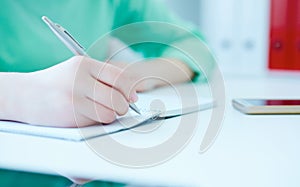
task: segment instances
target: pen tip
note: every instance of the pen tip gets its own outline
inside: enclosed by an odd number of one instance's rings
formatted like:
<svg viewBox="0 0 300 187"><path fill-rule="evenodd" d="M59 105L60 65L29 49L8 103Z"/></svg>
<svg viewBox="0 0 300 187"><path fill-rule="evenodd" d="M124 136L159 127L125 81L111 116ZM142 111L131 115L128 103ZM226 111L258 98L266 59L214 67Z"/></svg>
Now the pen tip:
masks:
<svg viewBox="0 0 300 187"><path fill-rule="evenodd" d="M130 104L130 108L136 112L137 113L141 115L141 112L140 111L135 104Z"/></svg>

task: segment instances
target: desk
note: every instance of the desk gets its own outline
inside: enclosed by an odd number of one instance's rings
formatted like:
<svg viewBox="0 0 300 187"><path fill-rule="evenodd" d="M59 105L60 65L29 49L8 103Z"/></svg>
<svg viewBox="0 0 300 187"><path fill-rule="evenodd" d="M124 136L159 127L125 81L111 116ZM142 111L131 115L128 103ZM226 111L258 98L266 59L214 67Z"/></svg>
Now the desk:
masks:
<svg viewBox="0 0 300 187"><path fill-rule="evenodd" d="M135 169L122 167L110 163L95 154L87 144L27 136L4 133L0 133L0 148L1 152L0 163L0 168L13 169L54 174L58 172L63 175L92 178L132 183L170 185L189 185L209 187L229 186L234 187L244 186L248 187L259 186L263 187L270 186L275 187L284 186L295 187L300 185L300 116L295 115L261 116L248 116L234 110L231 104L231 99L238 97L300 98L300 77L294 77L280 78L267 76L254 78L250 77L229 77L225 79L226 93L226 111L222 129L213 146L203 154L199 154L199 147L205 127L199 126L189 144L178 154L171 159L155 167ZM210 111L203 111L200 116L210 116ZM199 120L206 124L208 119L204 117ZM173 118L167 123L173 123L177 118ZM121 133L114 136L122 136Z"/></svg>

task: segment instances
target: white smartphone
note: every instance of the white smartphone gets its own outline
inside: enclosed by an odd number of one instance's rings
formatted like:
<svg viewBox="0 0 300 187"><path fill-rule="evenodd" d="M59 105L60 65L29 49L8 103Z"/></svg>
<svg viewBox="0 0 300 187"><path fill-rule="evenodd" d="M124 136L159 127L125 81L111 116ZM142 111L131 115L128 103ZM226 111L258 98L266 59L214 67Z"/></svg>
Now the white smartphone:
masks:
<svg viewBox="0 0 300 187"><path fill-rule="evenodd" d="M300 114L300 99L295 100L281 99L233 99L232 102L233 107L242 112L246 114Z"/></svg>

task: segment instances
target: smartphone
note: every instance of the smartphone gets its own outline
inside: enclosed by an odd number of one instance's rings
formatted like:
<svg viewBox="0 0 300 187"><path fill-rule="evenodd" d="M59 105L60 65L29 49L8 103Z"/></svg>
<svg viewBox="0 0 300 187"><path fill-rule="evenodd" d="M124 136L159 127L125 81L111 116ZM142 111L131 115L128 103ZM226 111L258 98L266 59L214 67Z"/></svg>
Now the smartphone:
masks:
<svg viewBox="0 0 300 187"><path fill-rule="evenodd" d="M242 112L246 114L300 114L300 99L295 100L281 99L233 99L232 102L233 107Z"/></svg>

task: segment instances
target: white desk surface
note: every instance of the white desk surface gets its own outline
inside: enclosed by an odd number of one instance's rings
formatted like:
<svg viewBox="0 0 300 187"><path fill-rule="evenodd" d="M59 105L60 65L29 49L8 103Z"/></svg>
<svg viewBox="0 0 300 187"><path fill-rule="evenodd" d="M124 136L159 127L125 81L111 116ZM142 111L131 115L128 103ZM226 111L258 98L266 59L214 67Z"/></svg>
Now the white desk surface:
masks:
<svg viewBox="0 0 300 187"><path fill-rule="evenodd" d="M130 183L172 185L215 187L224 186L237 187L241 186L248 187L259 186L264 187L269 186L275 187L284 186L295 187L300 185L300 115L254 116L245 115L233 109L231 102L232 98L250 97L269 98L300 98L300 77L277 78L273 77L260 77L256 78L248 77L230 77L225 79L226 93L226 112L222 129L213 146L205 154L198 154L199 146L205 129L200 125L188 145L181 152L171 159L157 166L141 169L124 168L107 162L92 151L87 144L35 137L5 133L0 133L0 168L66 175L71 176L94 178L105 180L111 180ZM203 111L199 116L210 116L210 111ZM209 120L204 117L199 120L205 124ZM178 119L174 118L167 123L173 123ZM114 136L125 136L126 132Z"/></svg>

